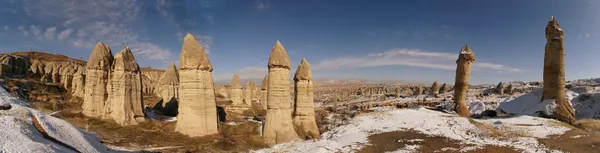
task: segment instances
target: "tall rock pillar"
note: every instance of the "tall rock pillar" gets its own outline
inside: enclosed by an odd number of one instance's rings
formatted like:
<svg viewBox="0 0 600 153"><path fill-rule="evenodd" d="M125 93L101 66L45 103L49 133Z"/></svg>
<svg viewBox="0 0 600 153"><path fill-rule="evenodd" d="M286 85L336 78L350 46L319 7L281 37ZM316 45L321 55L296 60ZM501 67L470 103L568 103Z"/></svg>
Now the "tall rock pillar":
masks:
<svg viewBox="0 0 600 153"><path fill-rule="evenodd" d="M213 68L204 50L198 42L189 32L185 37L180 57L179 70L180 81L179 88L179 104L178 109L179 113L177 117L178 121L177 120L175 131L192 137L209 135L218 133L217 124L217 116L216 99L214 89L214 85L212 77L212 72Z"/></svg>
<svg viewBox="0 0 600 153"><path fill-rule="evenodd" d="M288 142L299 138L293 127L292 116L292 104L290 92L289 76L290 66L290 60L288 55L281 43L277 41L271 52L268 63L269 74L268 93L268 98L266 120L263 137L266 144L271 146L276 144Z"/></svg>
<svg viewBox="0 0 600 153"><path fill-rule="evenodd" d="M572 107L565 95L565 52L563 34L564 36L564 31L560 27L557 21L552 17L548 23L545 30L547 42L545 48L543 79L544 86L543 89L543 95L541 101L551 100L556 104L555 111L551 114L546 114L556 119L567 123L574 124L576 120L576 116Z"/></svg>
<svg viewBox="0 0 600 153"><path fill-rule="evenodd" d="M310 64L303 58L301 62L296 71L294 78L295 94L294 117L293 119L296 130L302 138L316 139L320 138L320 133L315 119L314 100L313 90L312 73L310 68Z"/></svg>
<svg viewBox="0 0 600 153"><path fill-rule="evenodd" d="M232 81L231 87L229 95L232 102L234 106L239 106L244 104L243 101L243 92L241 88L241 82L239 77L238 74L234 74Z"/></svg>
<svg viewBox="0 0 600 153"><path fill-rule="evenodd" d="M158 83L156 84L157 88L157 94L161 97L163 101L161 105L161 110L164 115L175 116L177 115L178 104L179 90L179 74L176 67L174 63L170 63L168 68L162 75L159 79Z"/></svg>
<svg viewBox="0 0 600 153"><path fill-rule="evenodd" d="M108 85L109 97L106 102L104 118L111 118L119 124L122 125L136 125L140 122L144 121L143 105L142 98L142 87L141 72L131 51L126 45L125 49L115 55L113 64L112 65L112 71L110 74L110 79Z"/></svg>
<svg viewBox="0 0 600 153"><path fill-rule="evenodd" d="M263 109L266 110L267 110L268 94L268 86L269 80L268 82L269 77L268 73L267 73L264 78L261 85L261 104Z"/></svg>
<svg viewBox="0 0 600 153"><path fill-rule="evenodd" d="M475 60L475 54L469 48L466 44L462 49L456 62L457 64L456 74L455 78L454 97L455 109L460 116L466 117L470 117L471 113L468 109L466 102L466 98L469 85L468 81L470 74L472 64Z"/></svg>
<svg viewBox="0 0 600 153"><path fill-rule="evenodd" d="M92 117L102 117L104 113L105 103L108 98L107 84L109 80L109 74L113 60L113 56L111 51L109 47L101 42L98 42L95 47L87 63L86 69L85 84L84 101L82 105L82 112L85 116Z"/></svg>

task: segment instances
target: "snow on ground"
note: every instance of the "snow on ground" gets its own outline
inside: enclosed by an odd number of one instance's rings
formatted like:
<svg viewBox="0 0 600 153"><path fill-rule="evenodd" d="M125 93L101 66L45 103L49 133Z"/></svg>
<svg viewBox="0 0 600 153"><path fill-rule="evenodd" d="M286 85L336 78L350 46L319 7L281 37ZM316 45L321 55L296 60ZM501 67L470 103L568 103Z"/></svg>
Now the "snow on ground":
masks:
<svg viewBox="0 0 600 153"><path fill-rule="evenodd" d="M98 152L114 152L102 144L99 138L87 132L80 130L63 120L47 115L28 107L26 103L18 98L13 96L4 88L0 86L0 103L4 104L9 103L13 108L9 110L0 110L0 152L62 152L75 152L71 147L76 149L81 152L91 153ZM47 139L33 126L32 115L36 117L42 127L48 135L69 146L69 147L57 143Z"/></svg>
<svg viewBox="0 0 600 153"><path fill-rule="evenodd" d="M500 139L490 137L489 129L484 129L473 124L466 118L459 117L455 115L430 110L420 107L409 109L381 109L375 112L363 114L352 119L348 124L335 128L330 131L323 133L320 140L302 141L297 141L276 145L272 147L256 151L257 153L272 152L301 152L314 153L337 152L352 152L361 148L369 143L368 136L385 132L414 130L424 134L444 137L459 141L465 144L476 145L472 149L488 145L506 146L515 148L525 152L546 152L551 151L541 145L537 142L536 138L542 138L552 134L560 134L570 129L552 123L552 120L526 116L519 116L511 118L500 118L474 119L474 121L486 124L491 124L501 130L509 131L511 130L519 132L521 136L512 137Z"/></svg>
<svg viewBox="0 0 600 153"><path fill-rule="evenodd" d="M509 113L507 114L527 115L538 116L542 112L546 114L552 114L553 108L557 105L551 100L540 101L543 94L543 88L533 88L532 92L515 96L508 98L503 101L501 101L499 106L496 110L500 112ZM574 98L578 96L579 94L569 90L566 90L565 95L570 102Z"/></svg>

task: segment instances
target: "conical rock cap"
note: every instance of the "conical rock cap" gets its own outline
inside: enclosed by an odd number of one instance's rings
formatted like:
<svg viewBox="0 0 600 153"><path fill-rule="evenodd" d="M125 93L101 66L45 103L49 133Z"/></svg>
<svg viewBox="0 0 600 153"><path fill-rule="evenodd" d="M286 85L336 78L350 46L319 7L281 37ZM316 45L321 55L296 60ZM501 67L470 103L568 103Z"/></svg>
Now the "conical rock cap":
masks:
<svg viewBox="0 0 600 153"><path fill-rule="evenodd" d="M179 68L182 69L197 69L212 72L213 68L206 53L200 44L194 37L194 36L189 33L185 36L180 57Z"/></svg>

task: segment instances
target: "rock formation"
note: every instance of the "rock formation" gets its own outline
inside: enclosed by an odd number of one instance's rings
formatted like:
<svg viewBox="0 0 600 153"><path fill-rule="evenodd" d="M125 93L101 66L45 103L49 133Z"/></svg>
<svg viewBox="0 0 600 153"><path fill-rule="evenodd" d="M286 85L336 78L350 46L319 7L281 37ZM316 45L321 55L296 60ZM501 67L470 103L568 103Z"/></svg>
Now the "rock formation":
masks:
<svg viewBox="0 0 600 153"><path fill-rule="evenodd" d="M416 96L420 96L422 93L423 92L423 88L421 84L419 84L416 88L415 96L416 94Z"/></svg>
<svg viewBox="0 0 600 153"><path fill-rule="evenodd" d="M209 135L218 133L217 124L217 114L216 99L214 89L214 85L212 77L212 72L213 68L209 60L207 55L202 47L192 35L188 33L185 37L180 57L179 70L180 81L179 88L179 105L178 109L179 113L177 119L175 131L192 137Z"/></svg>
<svg viewBox="0 0 600 153"><path fill-rule="evenodd" d="M103 117L106 118L112 119L121 125L136 125L140 122L144 121L143 105L142 98L142 86L141 73L138 65L130 49L126 45L123 50L115 55L111 70L107 87L106 87L109 93L105 108Z"/></svg>
<svg viewBox="0 0 600 153"><path fill-rule="evenodd" d="M502 82L500 82L496 87L496 93L501 95L504 94L504 86Z"/></svg>
<svg viewBox="0 0 600 153"><path fill-rule="evenodd" d="M442 84L442 85L439 90L439 94L443 94L441 95L446 94L447 90L446 83Z"/></svg>
<svg viewBox="0 0 600 153"><path fill-rule="evenodd" d="M466 117L470 117L471 113L468 108L466 104L466 98L469 85L468 81L470 74L472 64L475 60L475 55L466 44L462 49L456 62L457 64L456 75L455 79L454 92L454 108L460 116Z"/></svg>
<svg viewBox="0 0 600 153"><path fill-rule="evenodd" d="M277 41L270 54L268 65L269 76L268 79L268 98L266 120L263 135L266 144L271 146L276 144L288 142L300 138L294 130L292 119L292 103L290 95L289 75L290 65L290 60L288 55L281 43Z"/></svg>
<svg viewBox="0 0 600 153"><path fill-rule="evenodd" d="M77 70L73 76L72 82L72 86L70 87L72 95L76 97L83 98L85 95L85 80L86 68L84 67L79 66L77 69Z"/></svg>
<svg viewBox="0 0 600 153"><path fill-rule="evenodd" d="M163 114L171 116L176 116L177 114L178 100L177 102L179 87L179 75L176 67L174 63L170 63L168 68L162 75L157 83L156 82L157 88L157 93L162 100L162 102L160 107Z"/></svg>
<svg viewBox="0 0 600 153"><path fill-rule="evenodd" d="M512 84L509 84L506 89L506 94L512 95L513 93L513 89Z"/></svg>
<svg viewBox="0 0 600 153"><path fill-rule="evenodd" d="M22 75L27 75L27 71L28 72L30 67L29 60L21 56L7 54L0 57L0 77L17 75L21 76Z"/></svg>
<svg viewBox="0 0 600 153"><path fill-rule="evenodd" d="M544 86L543 87L543 95L540 101L552 100L556 104L555 111L551 114L546 114L555 119L572 124L575 124L576 119L574 111L569 101L565 96L565 52L563 34L564 36L564 31L560 27L557 21L552 17L548 23L545 30L547 42L545 48L543 79Z"/></svg>
<svg viewBox="0 0 600 153"><path fill-rule="evenodd" d="M433 85L432 83L431 91L431 95L437 98L438 96L439 90L437 81L434 81Z"/></svg>
<svg viewBox="0 0 600 153"><path fill-rule="evenodd" d="M251 96L252 92L251 90L252 86L251 88L251 84L250 82L246 80L245 85L243 92L243 104L249 106L252 104L251 101Z"/></svg>
<svg viewBox="0 0 600 153"><path fill-rule="evenodd" d="M312 73L310 69L310 64L303 58L301 62L296 71L294 78L295 93L294 114L293 122L295 126L297 133L303 138L312 139L316 139L320 138L320 133L315 119L314 100L313 90Z"/></svg>
<svg viewBox="0 0 600 153"><path fill-rule="evenodd" d="M234 74L232 81L231 87L229 95L231 102L232 100L232 105L236 106L240 106L244 105L243 99L244 101L243 92L244 92L241 88L241 82L239 77L238 74Z"/></svg>
<svg viewBox="0 0 600 153"><path fill-rule="evenodd" d="M83 114L89 117L102 117L104 113L105 102L108 98L107 84L109 79L109 74L113 58L110 48L106 45L99 41L96 45L87 63L86 70L85 85L85 92L84 101L82 105Z"/></svg>
<svg viewBox="0 0 600 153"><path fill-rule="evenodd" d="M268 86L269 80L268 82L269 76L269 74L267 73L264 78L261 85L261 103L263 109L266 110L267 110L268 96Z"/></svg>

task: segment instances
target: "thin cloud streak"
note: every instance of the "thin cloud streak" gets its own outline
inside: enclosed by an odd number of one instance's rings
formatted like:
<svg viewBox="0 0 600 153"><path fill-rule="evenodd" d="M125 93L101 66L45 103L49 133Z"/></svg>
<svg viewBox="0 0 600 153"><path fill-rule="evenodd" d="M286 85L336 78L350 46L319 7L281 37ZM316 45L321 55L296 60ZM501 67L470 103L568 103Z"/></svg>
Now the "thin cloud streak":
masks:
<svg viewBox="0 0 600 153"><path fill-rule="evenodd" d="M372 53L365 56L357 57L340 57L332 59L326 59L314 65L312 70L333 70L343 68L362 68L367 67L390 66L408 66L447 70L455 70L456 66L455 62L458 56L458 54L439 52L434 52L406 49L393 49L386 52L378 53ZM525 70L510 67L500 64L485 62L476 62L473 64L474 70L496 70L496 71L512 73L519 72L524 72Z"/></svg>

